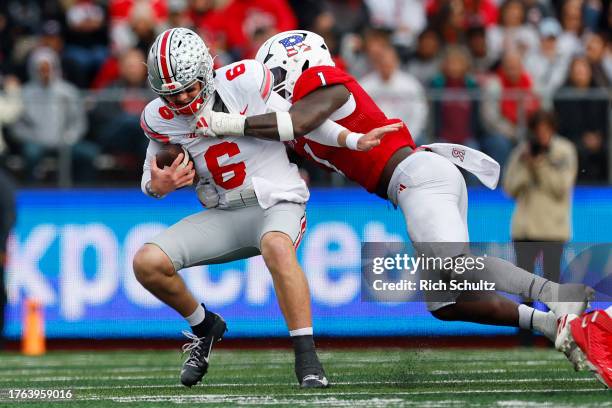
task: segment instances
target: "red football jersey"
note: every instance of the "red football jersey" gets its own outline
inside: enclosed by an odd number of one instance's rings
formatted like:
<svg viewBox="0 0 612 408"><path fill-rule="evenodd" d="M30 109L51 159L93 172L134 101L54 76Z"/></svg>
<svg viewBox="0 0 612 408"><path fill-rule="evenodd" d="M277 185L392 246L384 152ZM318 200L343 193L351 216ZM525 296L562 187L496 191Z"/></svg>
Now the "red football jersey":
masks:
<svg viewBox="0 0 612 408"><path fill-rule="evenodd" d="M347 148L323 145L304 137L300 137L288 143L297 153L314 161L330 170L338 171L346 177L364 187L370 192L374 192L382 172L386 163L397 150L406 146L417 148L408 130L405 126L398 131L386 134L382 140L380 145L367 152L354 151ZM379 108L353 77L336 67L328 66L319 66L306 69L298 79L294 88L293 101L296 102L305 96L319 88L336 84L343 84L351 93L354 99L354 105L348 102L331 116L337 123L354 132L366 133L375 128L398 122L400 119L389 119ZM335 120L335 116L343 116Z"/></svg>

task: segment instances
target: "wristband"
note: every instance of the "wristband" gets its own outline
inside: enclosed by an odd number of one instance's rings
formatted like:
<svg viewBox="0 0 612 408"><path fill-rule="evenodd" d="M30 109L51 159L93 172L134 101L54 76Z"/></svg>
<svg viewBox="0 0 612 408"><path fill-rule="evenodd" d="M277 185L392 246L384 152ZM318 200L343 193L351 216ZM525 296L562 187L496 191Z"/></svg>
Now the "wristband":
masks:
<svg viewBox="0 0 612 408"><path fill-rule="evenodd" d="M294 140L294 135L293 126L291 116L289 112L276 112L277 126L279 136L279 140L284 142L285 141Z"/></svg>
<svg viewBox="0 0 612 408"><path fill-rule="evenodd" d="M152 190L151 186L151 182L150 180L146 183L145 188L145 189L148 195L154 198L159 199L164 197L164 196Z"/></svg>
<svg viewBox="0 0 612 408"><path fill-rule="evenodd" d="M365 134L352 132L347 135L345 142L347 148L351 150L358 150L358 147L357 147L359 139Z"/></svg>
<svg viewBox="0 0 612 408"><path fill-rule="evenodd" d="M246 116L235 114L231 114L220 112L213 112L211 114L211 121L210 128L216 135L225 136L244 136L244 131Z"/></svg>

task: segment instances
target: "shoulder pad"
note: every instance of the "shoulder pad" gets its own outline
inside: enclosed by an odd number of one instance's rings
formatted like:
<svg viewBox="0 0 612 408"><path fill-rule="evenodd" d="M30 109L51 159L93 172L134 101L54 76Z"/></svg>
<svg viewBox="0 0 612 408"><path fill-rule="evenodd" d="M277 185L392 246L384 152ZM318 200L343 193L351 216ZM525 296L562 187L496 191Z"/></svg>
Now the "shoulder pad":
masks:
<svg viewBox="0 0 612 408"><path fill-rule="evenodd" d="M302 73L296 82L293 93L293 97L292 99L294 102L300 99L319 88L322 87L338 84L344 84L354 80L354 78L345 72L338 68L333 66L316 66L308 69Z"/></svg>

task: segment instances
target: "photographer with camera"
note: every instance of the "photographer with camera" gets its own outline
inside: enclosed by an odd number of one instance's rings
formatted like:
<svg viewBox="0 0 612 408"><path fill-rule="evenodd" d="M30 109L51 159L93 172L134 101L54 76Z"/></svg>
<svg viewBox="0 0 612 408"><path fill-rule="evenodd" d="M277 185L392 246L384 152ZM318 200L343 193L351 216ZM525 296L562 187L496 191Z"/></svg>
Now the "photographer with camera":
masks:
<svg viewBox="0 0 612 408"><path fill-rule="evenodd" d="M561 258L564 244L570 237L570 225L572 190L575 183L577 171L577 150L570 141L556 133L556 122L553 114L539 109L529 119L529 135L527 141L520 144L513 150L503 178L503 189L516 200L516 206L513 214L511 235L514 243L518 266L535 273L535 262L542 253L543 276L555 282L559 282Z"/></svg>

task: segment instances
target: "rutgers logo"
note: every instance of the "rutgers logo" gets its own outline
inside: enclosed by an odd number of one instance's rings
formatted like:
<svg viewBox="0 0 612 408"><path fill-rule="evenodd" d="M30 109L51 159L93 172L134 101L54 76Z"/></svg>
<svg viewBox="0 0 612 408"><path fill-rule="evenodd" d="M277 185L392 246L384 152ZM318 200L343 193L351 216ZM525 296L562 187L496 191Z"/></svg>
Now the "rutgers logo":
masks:
<svg viewBox="0 0 612 408"><path fill-rule="evenodd" d="M457 158L462 162L464 161L466 151L463 149L453 148L452 151L452 157Z"/></svg>
<svg viewBox="0 0 612 408"><path fill-rule="evenodd" d="M287 52L287 57L291 57L297 55L300 50L307 51L311 49L311 47L304 43L304 36L296 34L282 39L278 42L284 46Z"/></svg>

